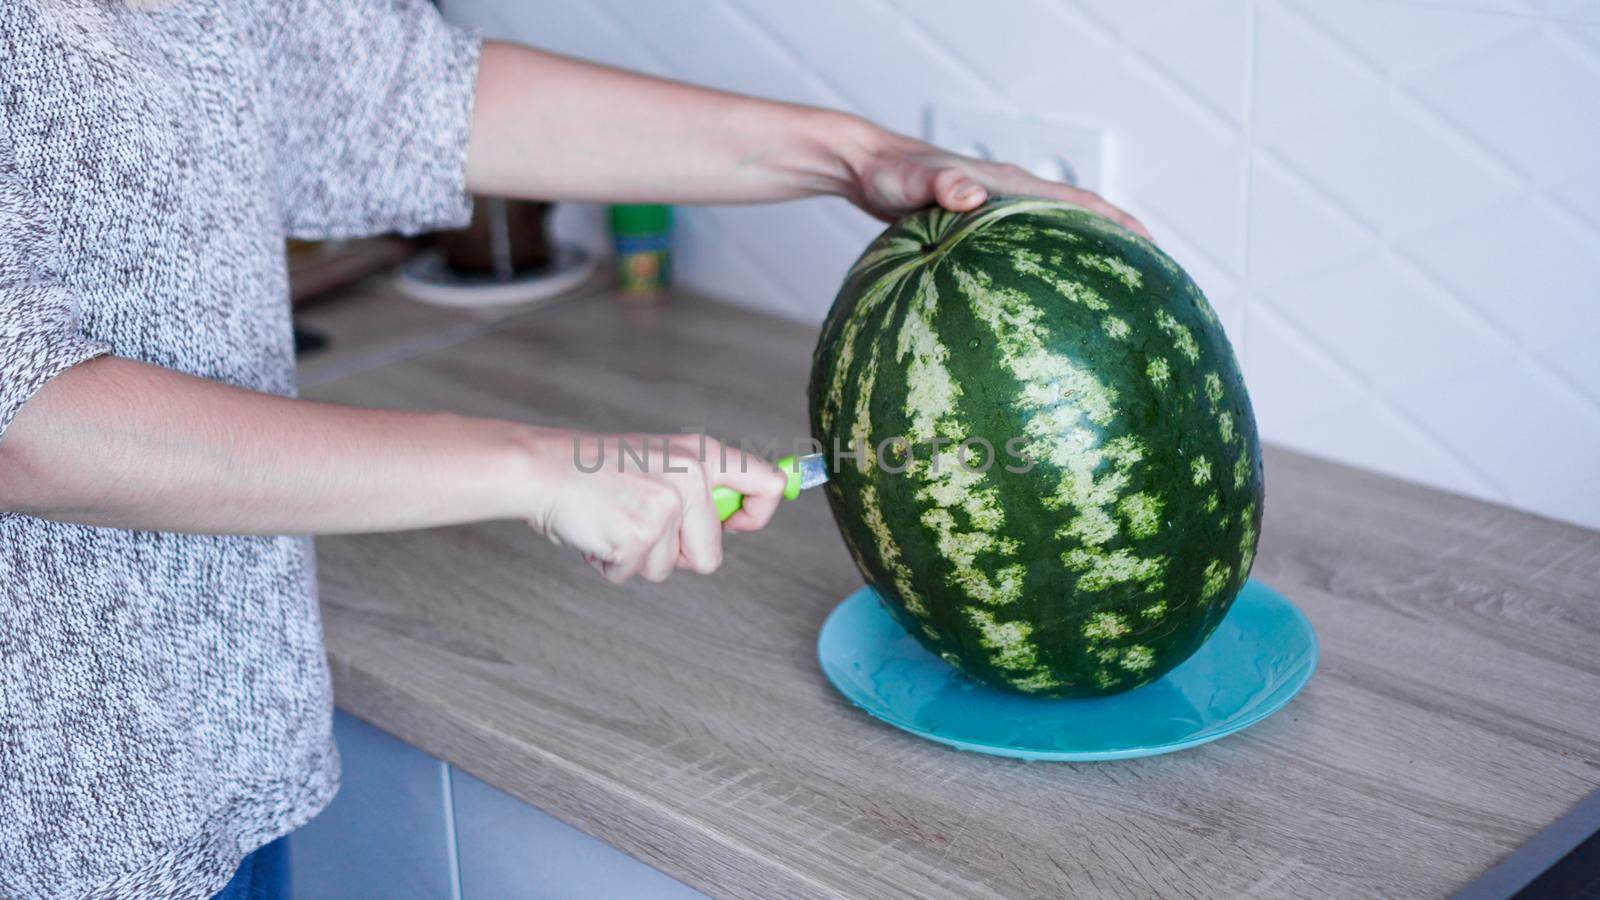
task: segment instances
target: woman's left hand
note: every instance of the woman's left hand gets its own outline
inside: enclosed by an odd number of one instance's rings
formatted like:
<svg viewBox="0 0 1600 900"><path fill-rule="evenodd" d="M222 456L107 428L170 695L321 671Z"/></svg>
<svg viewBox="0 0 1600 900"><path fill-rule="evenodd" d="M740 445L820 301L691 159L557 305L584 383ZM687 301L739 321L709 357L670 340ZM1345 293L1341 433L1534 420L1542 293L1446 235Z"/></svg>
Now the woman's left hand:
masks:
<svg viewBox="0 0 1600 900"><path fill-rule="evenodd" d="M980 205L992 194L1036 196L1068 202L1086 208L1148 238L1150 233L1137 219L1092 192L1038 177L1017 165L994 162L955 154L920 141L873 128L876 133L861 150L845 158L848 174L842 192L854 205L887 222L934 203L950 211L964 212Z"/></svg>

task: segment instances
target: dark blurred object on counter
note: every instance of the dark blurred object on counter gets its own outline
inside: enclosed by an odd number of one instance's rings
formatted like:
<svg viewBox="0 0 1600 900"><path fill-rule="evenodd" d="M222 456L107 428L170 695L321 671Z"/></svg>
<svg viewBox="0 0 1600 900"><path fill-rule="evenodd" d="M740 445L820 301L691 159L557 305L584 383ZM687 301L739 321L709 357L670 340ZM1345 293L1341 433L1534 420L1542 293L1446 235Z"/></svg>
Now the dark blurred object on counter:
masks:
<svg viewBox="0 0 1600 900"><path fill-rule="evenodd" d="M395 284L404 295L425 303L456 307L493 307L549 301L563 297L590 279L596 268L594 257L579 247L560 245L549 235L547 223L554 204L494 197L475 197L473 217L467 228L439 233L434 238L435 248L406 264Z"/></svg>
<svg viewBox="0 0 1600 900"><path fill-rule="evenodd" d="M426 245L423 241L392 236L355 240L310 242L290 240L287 245L291 302L297 306L320 298L363 278L401 263L418 253Z"/></svg>
<svg viewBox="0 0 1600 900"><path fill-rule="evenodd" d="M499 281L509 281L518 273L540 269L548 265L552 256L552 246L546 234L546 219L553 206L548 203L489 197L476 199L472 221L466 228L438 233L437 240L449 268L464 274L491 275Z"/></svg>

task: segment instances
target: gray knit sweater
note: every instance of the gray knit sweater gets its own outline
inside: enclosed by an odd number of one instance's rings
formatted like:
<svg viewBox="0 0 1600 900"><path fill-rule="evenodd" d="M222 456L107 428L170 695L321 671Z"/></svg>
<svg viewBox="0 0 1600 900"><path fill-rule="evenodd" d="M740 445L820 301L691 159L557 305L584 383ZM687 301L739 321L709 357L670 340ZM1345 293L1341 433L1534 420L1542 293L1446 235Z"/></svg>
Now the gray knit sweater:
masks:
<svg viewBox="0 0 1600 900"><path fill-rule="evenodd" d="M333 237L461 224L470 210L461 185L478 41L444 25L425 0L186 0L152 13L115 0L0 0L0 441L17 412L45 382L69 366L106 352L284 396L295 390L283 247L284 236ZM200 536L87 528L0 512L0 897L205 897L222 887L244 854L307 821L327 803L338 785L337 757L330 739L330 688L317 611L309 539Z"/></svg>

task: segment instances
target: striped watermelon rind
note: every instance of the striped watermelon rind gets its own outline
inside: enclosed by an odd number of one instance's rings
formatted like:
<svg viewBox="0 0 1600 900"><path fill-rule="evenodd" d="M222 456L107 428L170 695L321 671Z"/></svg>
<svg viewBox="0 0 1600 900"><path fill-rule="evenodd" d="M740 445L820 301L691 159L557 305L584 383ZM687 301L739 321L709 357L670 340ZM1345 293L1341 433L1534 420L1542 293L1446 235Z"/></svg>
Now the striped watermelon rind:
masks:
<svg viewBox="0 0 1600 900"><path fill-rule="evenodd" d="M825 493L858 568L906 630L952 665L991 684L1042 697L1086 697L1116 693L1153 681L1189 657L1219 624L1251 570L1263 508L1262 470L1254 417L1237 362L1210 303L1178 265L1152 243L1076 206L1041 199L1001 197L965 214L929 209L890 226L854 264L818 338L809 392L812 432L824 448L855 451L837 460Z"/></svg>

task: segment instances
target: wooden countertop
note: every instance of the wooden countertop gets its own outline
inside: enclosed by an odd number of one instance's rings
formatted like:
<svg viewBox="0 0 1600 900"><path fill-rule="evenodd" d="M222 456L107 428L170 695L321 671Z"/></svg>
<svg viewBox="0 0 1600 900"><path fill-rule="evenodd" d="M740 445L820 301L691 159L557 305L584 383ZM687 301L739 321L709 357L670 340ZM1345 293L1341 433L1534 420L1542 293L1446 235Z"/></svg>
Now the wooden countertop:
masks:
<svg viewBox="0 0 1600 900"><path fill-rule="evenodd" d="M613 589L575 558L511 523L318 541L325 625L340 707L715 896L903 896L1226 895L1414 896L1447 894L1495 864L1600 786L1600 534L1269 447L1267 523L1253 575L1292 598L1312 619L1322 643L1319 670L1303 694L1263 724L1213 744L1157 758L1088 765L1028 763L962 753L900 733L855 710L825 682L813 655L825 614L860 582L820 495L788 504L765 533L732 537L722 572ZM685 424L744 439L789 439L806 433L803 390L815 330L686 296L657 311L628 308L603 292L557 307L473 324L370 295L311 316L326 325L368 315L412 329L391 349L312 365L308 397L369 405L430 408L606 429L674 431Z"/></svg>

